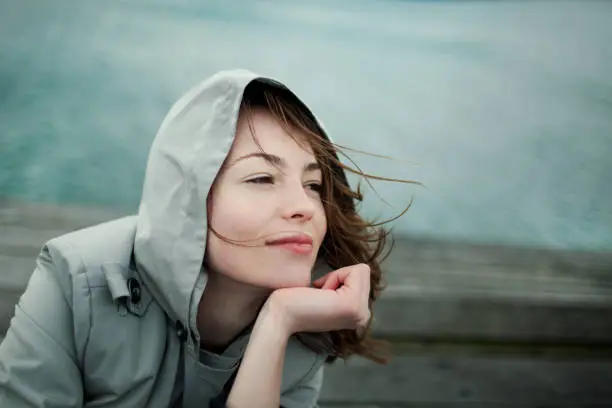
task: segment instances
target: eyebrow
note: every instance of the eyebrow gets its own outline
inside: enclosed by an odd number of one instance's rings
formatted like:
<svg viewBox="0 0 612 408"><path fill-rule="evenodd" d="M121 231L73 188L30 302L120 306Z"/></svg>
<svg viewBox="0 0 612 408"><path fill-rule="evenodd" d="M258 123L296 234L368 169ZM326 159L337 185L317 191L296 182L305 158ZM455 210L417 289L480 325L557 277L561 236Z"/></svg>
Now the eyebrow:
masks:
<svg viewBox="0 0 612 408"><path fill-rule="evenodd" d="M253 158L260 158L275 166L286 168L287 164L284 159L278 156L271 154L260 152L255 152L242 156L233 161L230 166L232 166L241 161L246 159ZM320 170L320 165L316 162L312 162L304 166L304 171L307 172L313 171Z"/></svg>

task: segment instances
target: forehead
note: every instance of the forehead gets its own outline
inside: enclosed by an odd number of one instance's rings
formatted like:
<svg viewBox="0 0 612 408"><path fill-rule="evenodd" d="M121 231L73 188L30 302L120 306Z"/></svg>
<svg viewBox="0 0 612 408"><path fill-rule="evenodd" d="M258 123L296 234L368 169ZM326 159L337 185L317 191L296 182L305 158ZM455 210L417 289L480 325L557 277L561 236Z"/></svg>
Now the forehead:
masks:
<svg viewBox="0 0 612 408"><path fill-rule="evenodd" d="M228 157L231 160L246 154L262 150L266 153L280 155L294 155L305 156L309 158L314 158L312 147L308 141L308 136L294 127L285 127L274 117L269 113L261 109L253 109L251 112L241 111L238 121L234 143Z"/></svg>

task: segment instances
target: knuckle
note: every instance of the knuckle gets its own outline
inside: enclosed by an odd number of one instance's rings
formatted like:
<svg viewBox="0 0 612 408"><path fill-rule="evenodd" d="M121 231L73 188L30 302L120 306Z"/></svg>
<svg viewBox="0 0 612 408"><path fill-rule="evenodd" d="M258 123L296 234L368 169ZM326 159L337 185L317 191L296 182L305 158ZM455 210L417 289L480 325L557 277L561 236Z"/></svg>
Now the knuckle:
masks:
<svg viewBox="0 0 612 408"><path fill-rule="evenodd" d="M360 264L360 269L362 273L369 275L371 274L371 269L369 265L365 263L361 263L363 264Z"/></svg>

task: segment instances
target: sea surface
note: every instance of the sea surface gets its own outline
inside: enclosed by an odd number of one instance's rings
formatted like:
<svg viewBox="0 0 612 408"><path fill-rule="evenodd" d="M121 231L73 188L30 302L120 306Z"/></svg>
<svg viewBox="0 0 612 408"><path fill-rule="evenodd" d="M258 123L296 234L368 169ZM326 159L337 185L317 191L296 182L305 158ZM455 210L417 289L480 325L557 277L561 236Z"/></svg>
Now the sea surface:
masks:
<svg viewBox="0 0 612 408"><path fill-rule="evenodd" d="M367 189L363 211L368 217L392 217L413 198L413 207L395 225L396 232L420 236L570 249L612 250L612 1L394 1L372 0L258 1L134 0L85 1L0 0L0 194L30 201L105 207L127 211L137 210L148 149L168 108L185 90L221 68L247 68L283 80L314 109L338 144L393 158L384 159L348 152L364 170L383 176L418 180L426 186L374 183L379 196Z"/></svg>

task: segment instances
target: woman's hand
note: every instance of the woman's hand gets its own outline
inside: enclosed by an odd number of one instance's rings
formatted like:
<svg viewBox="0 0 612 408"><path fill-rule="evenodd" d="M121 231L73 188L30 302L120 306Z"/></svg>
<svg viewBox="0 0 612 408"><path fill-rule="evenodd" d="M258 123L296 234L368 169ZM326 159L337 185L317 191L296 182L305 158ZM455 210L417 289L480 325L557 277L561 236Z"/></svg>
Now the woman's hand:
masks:
<svg viewBox="0 0 612 408"><path fill-rule="evenodd" d="M370 288L370 267L365 264L357 264L333 271L313 283L314 288L285 288L276 290L272 293L263 309L273 313L289 335L301 331L316 332L332 331L346 329L356 329L366 326L370 318L368 303Z"/></svg>
<svg viewBox="0 0 612 408"><path fill-rule="evenodd" d="M314 288L286 288L276 290L269 296L254 325L248 345L227 402L227 407L280 406L280 389L286 348L290 336L294 333L304 331L317 332L359 328L367 325L370 315L368 304L370 288L370 268L363 263L335 270L314 282Z"/></svg>

